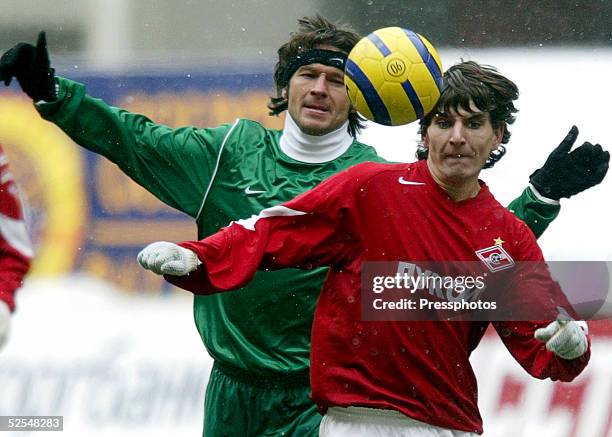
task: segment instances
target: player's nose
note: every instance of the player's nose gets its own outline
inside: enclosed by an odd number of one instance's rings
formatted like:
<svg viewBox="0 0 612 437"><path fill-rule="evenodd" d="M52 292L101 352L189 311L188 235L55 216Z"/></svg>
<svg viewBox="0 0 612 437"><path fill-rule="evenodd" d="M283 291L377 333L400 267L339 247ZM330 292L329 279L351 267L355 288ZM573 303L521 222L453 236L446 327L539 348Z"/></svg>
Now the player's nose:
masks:
<svg viewBox="0 0 612 437"><path fill-rule="evenodd" d="M311 94L312 93L320 95L327 95L328 93L328 86L327 79L324 73L318 76L315 81L311 90Z"/></svg>
<svg viewBox="0 0 612 437"><path fill-rule="evenodd" d="M450 143L454 145L463 145L465 142L465 127L462 122L458 121L453 123L450 129Z"/></svg>

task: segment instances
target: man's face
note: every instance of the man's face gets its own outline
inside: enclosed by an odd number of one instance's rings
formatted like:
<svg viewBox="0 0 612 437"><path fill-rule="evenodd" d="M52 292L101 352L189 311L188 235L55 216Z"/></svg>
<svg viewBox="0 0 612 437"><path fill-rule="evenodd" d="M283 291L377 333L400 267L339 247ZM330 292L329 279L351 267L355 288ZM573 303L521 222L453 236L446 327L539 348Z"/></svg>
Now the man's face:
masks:
<svg viewBox="0 0 612 437"><path fill-rule="evenodd" d="M336 130L347 121L351 105L343 80L344 74L340 69L322 64L309 64L299 68L291 78L288 87L288 109L289 113L298 126L304 133L312 135L323 135Z"/></svg>
<svg viewBox="0 0 612 437"><path fill-rule="evenodd" d="M480 111L472 103L470 112L463 109L434 116L433 120L423 136L424 146L428 148L428 166L436 179L446 184L457 184L475 182L491 151L495 150L501 142L503 132L503 128L493 129L489 113Z"/></svg>

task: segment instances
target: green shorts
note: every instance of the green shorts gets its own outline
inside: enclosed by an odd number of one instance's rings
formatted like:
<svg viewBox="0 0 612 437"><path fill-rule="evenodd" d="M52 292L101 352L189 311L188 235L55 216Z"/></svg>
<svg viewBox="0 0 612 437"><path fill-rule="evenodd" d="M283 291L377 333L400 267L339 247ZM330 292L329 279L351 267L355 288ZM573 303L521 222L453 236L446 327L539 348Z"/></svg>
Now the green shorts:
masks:
<svg viewBox="0 0 612 437"><path fill-rule="evenodd" d="M273 378L254 377L218 364L214 363L205 395L204 428L203 437L244 437L267 436L316 437L322 417L318 412L315 405L309 398L310 390L308 374L301 374L294 377L281 376Z"/></svg>

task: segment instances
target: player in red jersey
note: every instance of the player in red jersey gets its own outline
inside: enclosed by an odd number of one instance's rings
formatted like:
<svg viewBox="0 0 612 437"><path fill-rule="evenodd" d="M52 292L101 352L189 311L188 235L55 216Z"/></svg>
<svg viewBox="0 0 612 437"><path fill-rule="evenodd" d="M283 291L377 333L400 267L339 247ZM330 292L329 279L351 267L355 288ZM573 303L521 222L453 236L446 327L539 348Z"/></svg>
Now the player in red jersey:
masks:
<svg viewBox="0 0 612 437"><path fill-rule="evenodd" d="M0 145L0 350L8 340L11 313L15 307L15 292L22 284L25 275L29 269L33 251L25 226L17 191L12 175L9 171L7 158Z"/></svg>
<svg viewBox="0 0 612 437"><path fill-rule="evenodd" d="M482 169L500 157L490 154L509 139L508 125L514 121L514 101L518 96L517 86L492 68L465 61L448 69L440 103L421 123L425 154L419 162L408 164L360 164L334 176L291 201L262 211L259 215L235 222L205 240L175 244L163 242L152 243L139 254L140 265L166 277L169 281L199 295L240 288L250 281L257 269L304 268L326 265L331 267L317 305L312 334L311 365L312 398L325 415L320 428L321 436L362 436L395 435L426 436L465 436L483 432L477 401L477 384L468 358L485 333L488 321L363 321L361 285L364 262L419 262L423 260L480 262L479 254L493 248L511 262L543 262L542 254L530 229L495 200L484 182L477 179ZM492 323L513 357L535 378L570 381L584 369L590 356L586 331L577 321L549 321L544 322L500 321ZM528 304L544 290L557 300L563 295L547 274L540 270L509 283L506 291Z"/></svg>

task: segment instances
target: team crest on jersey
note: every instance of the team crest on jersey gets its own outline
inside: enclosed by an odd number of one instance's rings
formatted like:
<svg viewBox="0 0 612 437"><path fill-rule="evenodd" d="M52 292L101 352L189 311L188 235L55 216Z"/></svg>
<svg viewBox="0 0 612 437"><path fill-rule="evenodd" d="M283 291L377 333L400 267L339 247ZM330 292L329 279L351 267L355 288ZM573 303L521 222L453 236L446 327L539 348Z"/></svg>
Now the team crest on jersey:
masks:
<svg viewBox="0 0 612 437"><path fill-rule="evenodd" d="M495 245L479 250L475 252L481 261L482 260L492 273L512 267L515 263L511 256L505 251L501 245Z"/></svg>

